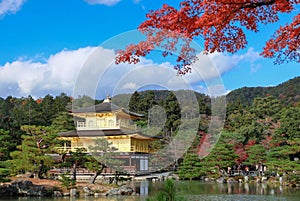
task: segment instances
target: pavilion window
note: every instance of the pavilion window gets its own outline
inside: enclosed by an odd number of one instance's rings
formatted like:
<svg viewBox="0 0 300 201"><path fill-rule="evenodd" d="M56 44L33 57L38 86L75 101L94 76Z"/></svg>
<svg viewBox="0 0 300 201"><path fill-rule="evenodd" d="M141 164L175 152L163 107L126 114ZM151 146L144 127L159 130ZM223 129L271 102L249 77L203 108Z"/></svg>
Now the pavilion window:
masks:
<svg viewBox="0 0 300 201"><path fill-rule="evenodd" d="M77 121L77 127L85 127L85 121Z"/></svg>

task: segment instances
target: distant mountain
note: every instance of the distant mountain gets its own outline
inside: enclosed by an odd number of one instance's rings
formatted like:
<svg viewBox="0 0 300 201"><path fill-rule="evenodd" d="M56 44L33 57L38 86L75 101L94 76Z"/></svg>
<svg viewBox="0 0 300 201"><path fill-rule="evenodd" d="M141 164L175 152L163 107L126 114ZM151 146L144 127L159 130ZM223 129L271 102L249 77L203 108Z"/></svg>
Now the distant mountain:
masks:
<svg viewBox="0 0 300 201"><path fill-rule="evenodd" d="M251 105L254 99L258 97L265 97L271 95L278 99L282 102L286 104L292 103L300 101L300 77L296 77L283 83L273 87L245 87L231 91L226 97L227 103L232 103L238 100L245 106ZM147 96L148 93L154 92L155 96L155 100L158 104L164 101L171 92L167 90L148 90L144 91L138 92L142 99ZM128 104L132 95L133 94L119 94L112 98L113 103L124 108L128 108ZM210 97L202 93L194 92L199 103L200 104L210 105ZM180 95L178 97L183 97L187 100L192 100L190 90L179 90L175 92Z"/></svg>
<svg viewBox="0 0 300 201"><path fill-rule="evenodd" d="M178 103L184 103L184 105L180 105L181 109L187 111L185 112L189 111L190 113L194 112L195 103L195 99L194 98L196 97L198 104L200 113L209 115L210 113L210 109L211 101L210 97L204 94L193 91L187 90L167 91L169 90L146 90L148 91L144 91L138 92L138 93L141 99L141 103L147 104L147 100L151 99L153 98L156 103L157 104L161 106L162 106L167 103L165 102L170 94L170 93L174 93L174 94L178 99ZM121 94L114 96L112 99L112 103L121 107L128 108L129 108L128 104L130 103L132 96L132 94ZM143 111L141 112L147 113L147 111Z"/></svg>
<svg viewBox="0 0 300 201"><path fill-rule="evenodd" d="M235 90L231 92L226 96L227 102L233 102L239 99L244 106L246 106L252 104L253 100L258 97L264 97L270 95L271 95L278 99L282 102L286 104L292 103L300 101L300 77L296 77L294 78L289 80L283 83L273 87L245 87Z"/></svg>

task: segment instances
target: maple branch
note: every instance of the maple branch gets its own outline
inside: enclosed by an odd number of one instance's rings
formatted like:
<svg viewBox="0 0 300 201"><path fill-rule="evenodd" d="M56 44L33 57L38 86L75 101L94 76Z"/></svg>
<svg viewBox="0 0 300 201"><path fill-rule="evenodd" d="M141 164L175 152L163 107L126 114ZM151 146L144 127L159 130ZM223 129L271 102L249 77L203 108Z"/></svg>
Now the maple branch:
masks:
<svg viewBox="0 0 300 201"><path fill-rule="evenodd" d="M277 1L275 0L262 0L264 1L256 2L225 2L221 4L227 5L225 4L234 5L242 5L238 8L242 9L247 8L255 8L263 6L268 6L273 4ZM289 0L286 1L289 2Z"/></svg>

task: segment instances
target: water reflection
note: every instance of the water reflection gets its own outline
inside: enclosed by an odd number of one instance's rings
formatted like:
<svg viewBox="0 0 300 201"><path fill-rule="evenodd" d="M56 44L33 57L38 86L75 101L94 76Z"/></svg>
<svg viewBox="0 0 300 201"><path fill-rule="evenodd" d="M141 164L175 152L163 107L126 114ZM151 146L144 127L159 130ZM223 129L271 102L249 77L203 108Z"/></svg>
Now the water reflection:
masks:
<svg viewBox="0 0 300 201"><path fill-rule="evenodd" d="M189 200L214 201L275 201L279 200L290 201L299 201L300 194L300 190L295 188L288 188L280 186L272 186L262 183L263 184L235 183L222 184L210 183L205 183L197 181L175 181L176 191L180 194L185 195ZM18 198L7 198L5 199L0 197L0 201L145 201L147 196L150 196L155 194L163 188L163 182L156 182L143 181L129 184L141 195L139 196L125 196L107 197L103 196L99 197L87 196L82 196L77 198L73 197L51 198L26 197Z"/></svg>
<svg viewBox="0 0 300 201"><path fill-rule="evenodd" d="M149 186L149 181L141 181L136 189L136 192L140 194L140 196L148 196Z"/></svg>
<svg viewBox="0 0 300 201"><path fill-rule="evenodd" d="M184 181L182 182L178 182L176 185L179 191L183 193L184 194L190 194L194 195L201 194L227 194L231 195L232 194L255 195L286 195L295 194L300 196L300 191L298 190L300 189L283 187L278 185L277 186L273 185L268 185L265 183L254 184L244 183L231 183L223 184L207 183L188 181Z"/></svg>

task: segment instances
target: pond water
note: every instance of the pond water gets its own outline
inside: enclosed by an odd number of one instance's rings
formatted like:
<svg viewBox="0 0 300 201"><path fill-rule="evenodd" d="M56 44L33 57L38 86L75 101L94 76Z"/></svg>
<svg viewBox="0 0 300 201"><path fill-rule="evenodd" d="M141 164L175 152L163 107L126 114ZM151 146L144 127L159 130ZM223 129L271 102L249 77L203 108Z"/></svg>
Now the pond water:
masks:
<svg viewBox="0 0 300 201"><path fill-rule="evenodd" d="M205 183L198 181L176 181L175 183L178 194L184 195L188 200L199 201L300 201L300 189L294 188L290 188L278 186L269 186L265 184L227 184ZM92 197L90 196L86 197L82 196L77 198L70 197L54 198L25 197L13 198L0 198L0 201L145 201L147 196L153 195L162 189L163 183L161 182L151 182L146 181L142 182L138 182L131 185L136 186L136 191L140 193L141 196L133 196L127 197L123 196L115 197Z"/></svg>

